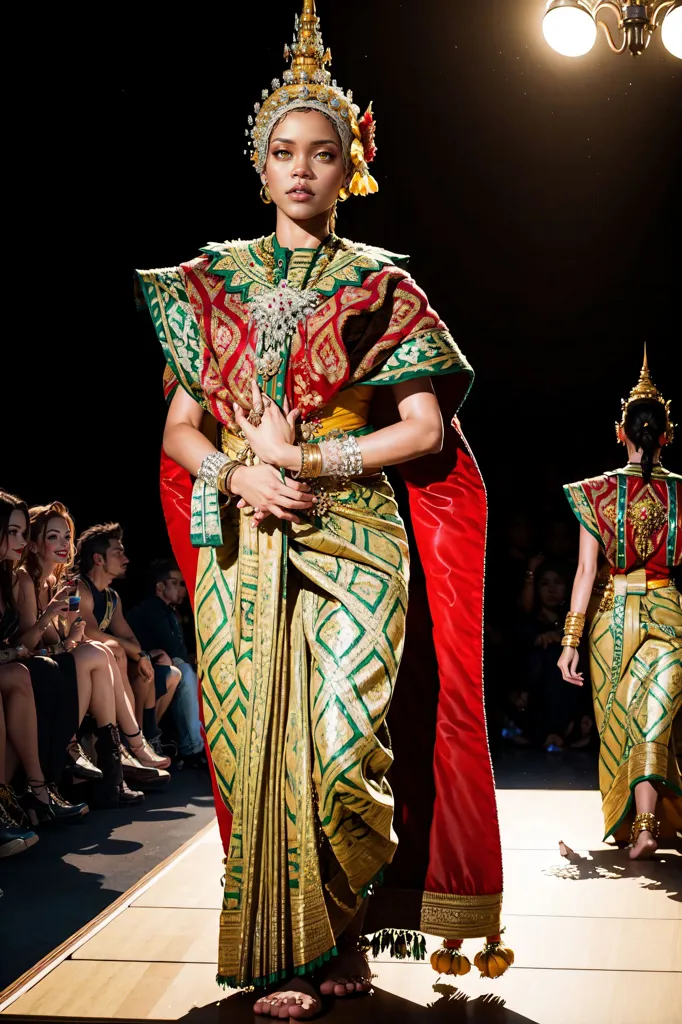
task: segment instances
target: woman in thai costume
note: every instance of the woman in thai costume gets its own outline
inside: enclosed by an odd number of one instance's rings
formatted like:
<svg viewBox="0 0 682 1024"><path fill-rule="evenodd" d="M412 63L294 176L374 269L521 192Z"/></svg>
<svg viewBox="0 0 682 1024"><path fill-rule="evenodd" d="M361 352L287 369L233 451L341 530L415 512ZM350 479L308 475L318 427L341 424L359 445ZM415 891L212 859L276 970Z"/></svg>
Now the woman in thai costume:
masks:
<svg viewBox="0 0 682 1024"><path fill-rule="evenodd" d="M397 853L393 793L386 776L394 760L386 720L404 647L409 563L406 531L382 466L400 465L408 487L412 523L424 568L432 618L403 688L419 710L429 704L428 647L436 647L440 688L422 749L418 721L408 721L412 758L428 781L399 805L404 831L423 850L410 861L419 897L407 915L389 922L402 930L372 930L398 955L424 956L423 930L448 940L437 969L469 967L458 951L462 938L482 936L490 940L479 960L483 972L501 972L513 956L499 942L502 882L499 834L483 710L481 655L486 498L480 474L455 420L444 441L441 410L431 380L445 378L443 405L452 416L469 389L473 372L425 297L401 266L405 259L333 234L336 202L378 190L367 166L374 155L374 120L331 82L313 1L305 0L283 86L275 80L250 119L253 162L261 178L263 201L277 208L276 233L260 240L209 245L198 258L177 268L139 272L140 283L167 360L166 391L170 400L162 463L162 500L177 561L187 581L196 580L194 600L206 736L212 763L217 812L226 854L218 978L225 986L274 986L274 993L256 1002L257 1013L304 1018L318 1012L320 996L369 991L369 968L357 947L367 900ZM378 430L380 393L392 393L387 425ZM454 798L454 779L468 779ZM317 989L302 979L316 971Z"/></svg>
<svg viewBox="0 0 682 1024"><path fill-rule="evenodd" d="M673 440L674 429L667 404L652 382L645 353L639 381L624 404L621 422L616 425L619 440L627 447L629 461L624 468L565 487L566 494L580 525L580 561L562 643L564 648L559 662L565 681L583 686L583 673L578 671L578 651L601 549L610 563L610 578L589 631L590 670L600 746L599 774L605 824L605 837L630 842L630 858L643 860L655 854L658 836L674 837L682 828L682 783L675 755L672 730L682 702L682 599L671 575L682 557L680 514L682 507L682 477L665 470L660 463L661 447Z"/></svg>

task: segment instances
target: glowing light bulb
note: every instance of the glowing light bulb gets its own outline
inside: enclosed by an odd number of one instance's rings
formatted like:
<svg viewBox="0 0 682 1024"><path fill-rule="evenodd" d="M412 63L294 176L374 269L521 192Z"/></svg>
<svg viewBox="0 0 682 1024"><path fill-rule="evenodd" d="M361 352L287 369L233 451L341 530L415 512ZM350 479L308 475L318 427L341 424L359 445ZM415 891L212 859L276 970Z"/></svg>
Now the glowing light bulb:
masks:
<svg viewBox="0 0 682 1024"><path fill-rule="evenodd" d="M590 14L582 8L577 6L562 6L549 9L543 18L543 34L548 44L556 51L564 56L573 57L583 56L591 50L595 42L597 34L597 28L594 20Z"/></svg>
<svg viewBox="0 0 682 1024"><path fill-rule="evenodd" d="M661 31L661 37L663 44L668 51L677 58L682 59L682 6L673 9L667 14L663 21Z"/></svg>

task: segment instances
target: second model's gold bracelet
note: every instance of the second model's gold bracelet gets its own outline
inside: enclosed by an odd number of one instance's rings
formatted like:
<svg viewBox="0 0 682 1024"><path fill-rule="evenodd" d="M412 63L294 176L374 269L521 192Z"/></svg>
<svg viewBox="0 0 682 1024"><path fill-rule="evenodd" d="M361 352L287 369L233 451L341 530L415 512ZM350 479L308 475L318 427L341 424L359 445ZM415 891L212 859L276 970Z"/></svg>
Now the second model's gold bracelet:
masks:
<svg viewBox="0 0 682 1024"><path fill-rule="evenodd" d="M583 633L586 617L584 613L569 611L566 617L564 629L564 635L561 642L563 647L568 646L575 648L579 647Z"/></svg>

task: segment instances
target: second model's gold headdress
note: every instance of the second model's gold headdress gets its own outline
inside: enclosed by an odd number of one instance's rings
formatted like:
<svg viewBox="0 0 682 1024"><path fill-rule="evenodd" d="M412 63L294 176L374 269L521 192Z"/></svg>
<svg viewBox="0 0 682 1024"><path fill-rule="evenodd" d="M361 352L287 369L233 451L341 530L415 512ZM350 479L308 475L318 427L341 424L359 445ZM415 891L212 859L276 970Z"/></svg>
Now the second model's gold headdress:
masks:
<svg viewBox="0 0 682 1024"><path fill-rule="evenodd" d="M296 18L294 38L291 46L285 46L284 60L291 60L291 66L283 73L283 84L277 79L273 79L270 90L263 90L261 101L254 105L255 117L249 115L249 128L247 132L252 160L258 173L262 173L266 162L271 133L276 123L288 113L296 109L307 108L318 110L330 119L337 129L343 146L345 159L352 176L347 191L356 195L367 195L378 191L377 183L370 173L368 166L376 154L374 139L375 125L371 105L360 119L360 108L354 104L352 91L344 93L331 78L327 65L331 63L331 52L324 47L314 0L304 0L302 14Z"/></svg>
<svg viewBox="0 0 682 1024"><path fill-rule="evenodd" d="M672 422L670 410L671 400L666 401L652 381L648 363L647 349L645 342L643 363L640 373L638 382L631 391L628 399L621 399L621 423L616 425L617 433L620 440L620 430L624 429L627 412L630 406L635 403L644 400L658 402L664 407L666 418L665 440L669 443L673 441L674 437L675 424Z"/></svg>

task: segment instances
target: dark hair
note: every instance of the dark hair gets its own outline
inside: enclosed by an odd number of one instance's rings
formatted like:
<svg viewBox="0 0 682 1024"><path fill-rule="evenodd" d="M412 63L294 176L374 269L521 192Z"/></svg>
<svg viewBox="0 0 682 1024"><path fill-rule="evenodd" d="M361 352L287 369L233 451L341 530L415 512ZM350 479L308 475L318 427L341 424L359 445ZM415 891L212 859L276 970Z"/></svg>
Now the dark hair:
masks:
<svg viewBox="0 0 682 1024"><path fill-rule="evenodd" d="M44 541L49 521L55 518L60 518L64 519L71 533L70 557L68 563L57 565L54 569L55 584L58 589L62 581L68 574L73 564L75 551L74 545L75 525L67 507L60 502L53 502L48 505L30 507L29 512L31 541L36 544ZM26 568L33 581L38 599L42 567L37 553L31 550L30 544L26 561Z"/></svg>
<svg viewBox="0 0 682 1024"><path fill-rule="evenodd" d="M665 433L667 425L667 418L664 405L657 401L644 399L634 402L628 406L625 417L624 428L626 436L635 446L637 450L642 452L641 466L643 479L647 484L651 478L654 454L661 448L661 437Z"/></svg>
<svg viewBox="0 0 682 1024"><path fill-rule="evenodd" d="M539 610L542 606L540 594L540 588L543 578L548 572L552 572L558 576L563 580L565 586L568 588L571 575L566 566L560 562L549 561L540 565L535 573L535 601L536 609Z"/></svg>
<svg viewBox="0 0 682 1024"><path fill-rule="evenodd" d="M0 544L8 538L9 524L12 513L18 511L24 513L27 533L29 528L29 511L26 503L19 498L0 489ZM0 563L0 593L7 609L15 611L15 604L13 592L13 581L15 572L23 562L27 554L28 545L20 561L14 564L8 559L3 559Z"/></svg>
<svg viewBox="0 0 682 1024"><path fill-rule="evenodd" d="M76 556L79 573L88 573L94 566L94 555L99 554L105 557L112 540L122 540L123 530L119 523L108 523L93 526L84 531L79 538L76 547Z"/></svg>
<svg viewBox="0 0 682 1024"><path fill-rule="evenodd" d="M149 582L154 589L158 583L165 583L170 577L170 573L179 571L177 564L173 559L165 558L156 560L151 564L149 572Z"/></svg>

